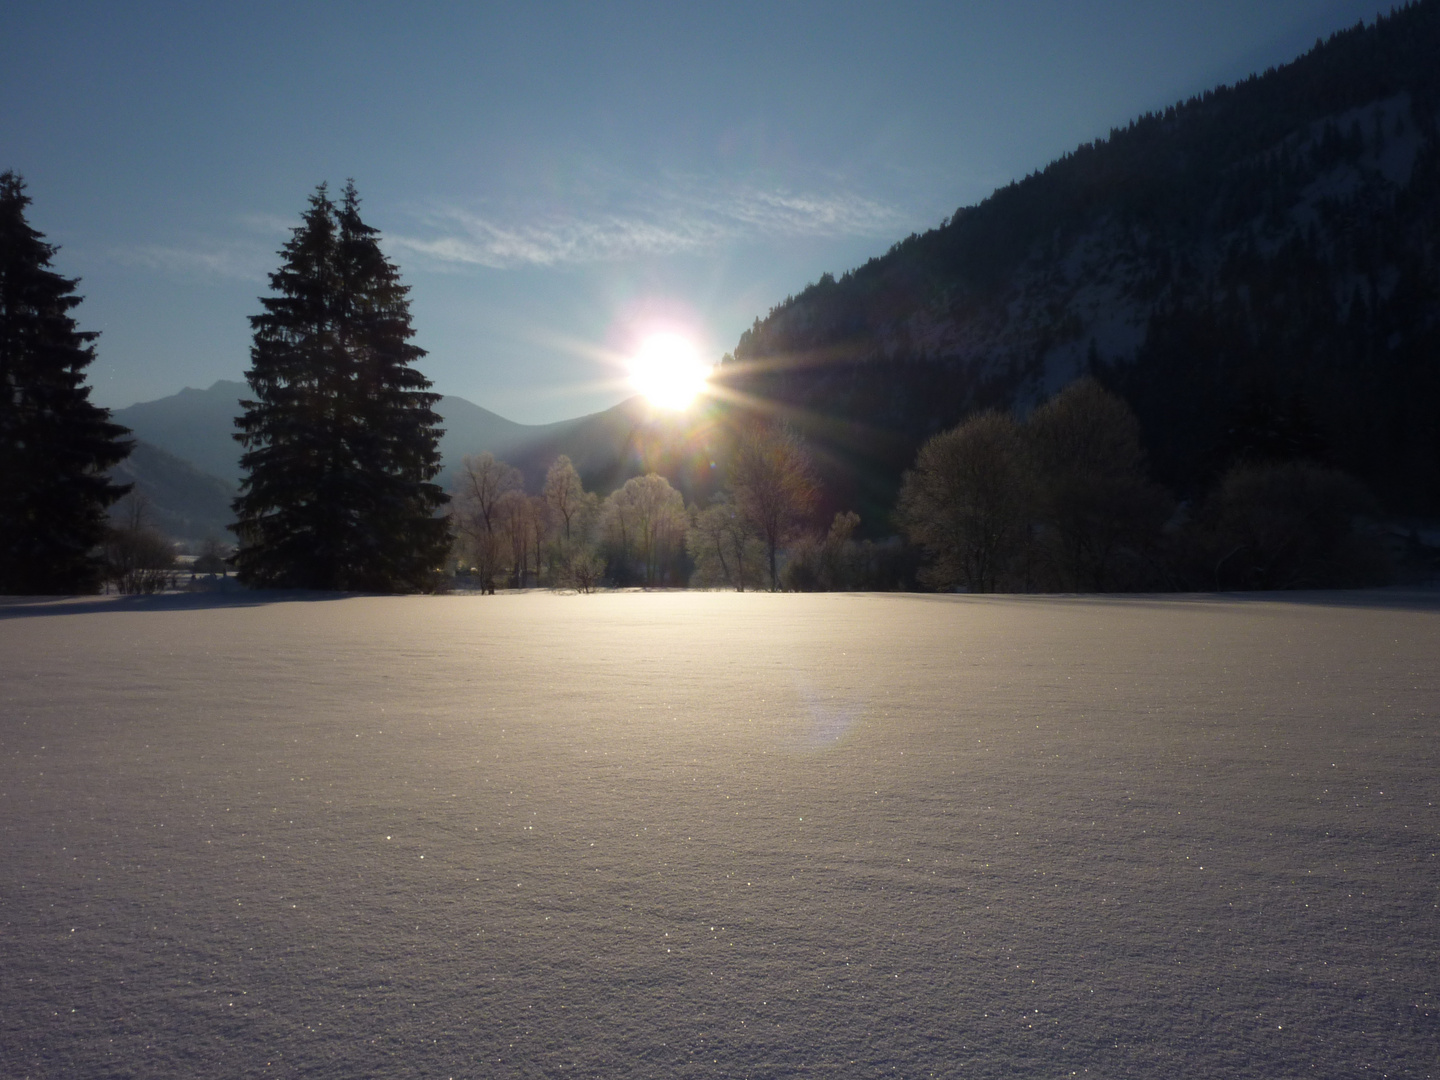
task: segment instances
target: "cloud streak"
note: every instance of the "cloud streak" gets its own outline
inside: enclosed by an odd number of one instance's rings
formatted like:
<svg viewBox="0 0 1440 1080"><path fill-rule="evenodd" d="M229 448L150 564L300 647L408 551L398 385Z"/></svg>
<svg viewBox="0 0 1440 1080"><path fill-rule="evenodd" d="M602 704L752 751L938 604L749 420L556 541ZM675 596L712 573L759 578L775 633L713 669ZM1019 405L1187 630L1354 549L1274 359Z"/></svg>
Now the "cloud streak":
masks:
<svg viewBox="0 0 1440 1080"><path fill-rule="evenodd" d="M193 234L179 243L140 244L110 249L107 257L120 263L182 276L197 275L250 282L263 282L278 264L277 250L299 223L299 219L287 219L273 214L254 213L240 216L238 223L247 238L226 238Z"/></svg>
<svg viewBox="0 0 1440 1080"><path fill-rule="evenodd" d="M906 218L892 206L846 192L820 194L748 187L719 188L681 180L660 188L643 189L603 208L481 213L454 206L434 207L412 216L415 227L410 232L386 230L381 241L387 252L431 269L552 267L623 262L630 259L711 251L730 244L809 238L893 236L905 230ZM109 256L118 262L176 275L263 282L277 264L276 243L298 223L269 214L251 214L239 219L248 239L199 238L178 244L144 244L112 249Z"/></svg>
<svg viewBox="0 0 1440 1080"><path fill-rule="evenodd" d="M247 281L263 281L275 262L274 254L253 245L220 243L192 246L142 245L112 250L112 257L122 263L173 274L186 275L202 274L215 277Z"/></svg>
<svg viewBox="0 0 1440 1080"><path fill-rule="evenodd" d="M527 266L551 266L622 261L630 258L700 252L730 243L781 239L892 235L903 226L903 216L891 206L848 193L822 195L747 188L718 191L679 186L622 209L585 214L573 212L521 215L514 223L455 207L438 208L421 215L419 234L387 234L386 247L408 251L439 267L481 266L499 269Z"/></svg>

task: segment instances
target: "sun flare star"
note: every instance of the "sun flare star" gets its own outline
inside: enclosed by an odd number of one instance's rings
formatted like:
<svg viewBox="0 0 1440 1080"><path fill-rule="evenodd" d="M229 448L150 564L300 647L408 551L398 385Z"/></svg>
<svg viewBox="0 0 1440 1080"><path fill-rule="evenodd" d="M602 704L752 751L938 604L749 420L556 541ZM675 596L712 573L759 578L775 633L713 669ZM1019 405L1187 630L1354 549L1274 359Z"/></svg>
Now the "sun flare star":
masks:
<svg viewBox="0 0 1440 1080"><path fill-rule="evenodd" d="M644 341L629 363L631 382L650 402L665 409L684 410L705 390L711 369L701 358L693 343L680 335L666 333L653 335Z"/></svg>

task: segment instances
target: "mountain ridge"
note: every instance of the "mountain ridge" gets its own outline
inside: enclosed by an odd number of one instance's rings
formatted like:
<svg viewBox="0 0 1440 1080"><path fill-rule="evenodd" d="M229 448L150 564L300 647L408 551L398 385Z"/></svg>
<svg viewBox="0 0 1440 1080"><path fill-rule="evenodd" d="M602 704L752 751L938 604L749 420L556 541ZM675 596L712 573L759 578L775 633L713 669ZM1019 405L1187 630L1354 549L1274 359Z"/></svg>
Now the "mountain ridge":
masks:
<svg viewBox="0 0 1440 1080"><path fill-rule="evenodd" d="M203 389L185 387L171 395L112 410L112 418L132 431L136 437L191 463L197 468L237 486L241 478L239 459L243 450L234 438L234 419L242 410L239 402L250 395L245 382L221 379ZM500 456L561 436L613 410L545 424L531 425L515 422L456 395L442 395L436 407L444 428L440 448L447 475L463 455L488 450Z"/></svg>
<svg viewBox="0 0 1440 1080"><path fill-rule="evenodd" d="M443 465L437 480L447 491L455 486L463 456L488 451L522 470L528 490L539 491L549 466L561 453L570 456L588 489L606 493L636 474L656 467L679 479L683 490L705 499L717 486L705 466L691 468L674 453L675 446L696 450L694 434L678 430L685 425L635 397L600 412L547 424L531 425L516 423L456 395L443 395L436 407L444 432L439 441ZM239 487L241 446L233 437L241 399L249 394L246 383L219 379L206 389L184 388L174 394L112 411L113 419L129 428L137 441L136 453L112 472L119 481L136 484L149 501L157 528L181 539L198 540L223 531L229 501ZM224 511L217 510L215 491L227 491Z"/></svg>
<svg viewBox="0 0 1440 1080"><path fill-rule="evenodd" d="M780 411L827 453L848 460L850 494L865 515L888 511L901 473L925 438L986 407L1026 410L1081 373L1095 373L1137 408L1159 477L1185 496L1194 496L1213 478L1228 425L1259 400L1309 412L1324 433L1331 460L1365 478L1395 510L1440 509L1440 463L1439 432L1416 402L1436 402L1440 293L1435 289L1440 209L1440 2L1426 0L1332 36L1295 61L1131 122L1079 148L838 278L827 274L756 321L722 364L721 380L741 397Z"/></svg>

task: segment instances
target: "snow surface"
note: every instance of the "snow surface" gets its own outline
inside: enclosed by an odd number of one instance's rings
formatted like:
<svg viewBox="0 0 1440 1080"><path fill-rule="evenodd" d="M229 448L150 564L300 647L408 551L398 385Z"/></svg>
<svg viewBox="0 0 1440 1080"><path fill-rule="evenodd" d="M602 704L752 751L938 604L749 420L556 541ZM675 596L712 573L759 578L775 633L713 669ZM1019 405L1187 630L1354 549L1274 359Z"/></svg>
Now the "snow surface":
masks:
<svg viewBox="0 0 1440 1080"><path fill-rule="evenodd" d="M1277 598L1083 599L629 592L594 596L87 599L0 604L0 1077L785 1077L1155 1077L1432 1076L1440 1071L1440 663L1440 596L1379 593Z"/></svg>

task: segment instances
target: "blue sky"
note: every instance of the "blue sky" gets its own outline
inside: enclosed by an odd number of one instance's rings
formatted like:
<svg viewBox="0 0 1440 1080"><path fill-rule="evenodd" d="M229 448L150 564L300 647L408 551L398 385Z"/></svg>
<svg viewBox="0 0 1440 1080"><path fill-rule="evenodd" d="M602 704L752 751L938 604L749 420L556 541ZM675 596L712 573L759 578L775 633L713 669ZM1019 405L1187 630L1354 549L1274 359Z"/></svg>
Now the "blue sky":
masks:
<svg viewBox="0 0 1440 1080"><path fill-rule="evenodd" d="M826 271L840 273L1130 118L1299 55L1319 37L1375 15L1374 4L1349 0L1129 0L914 3L543 4L79 3L9 0L0 7L0 169L15 168L29 183L32 224L61 246L56 268L82 280L81 326L103 332L91 377L96 402L113 408L242 375L248 365L249 325L279 250L316 183L356 179L366 216L409 283L423 369L440 392L457 394L520 422L545 422L597 410L630 396L616 363L649 331L680 330L717 358L752 320Z"/></svg>

